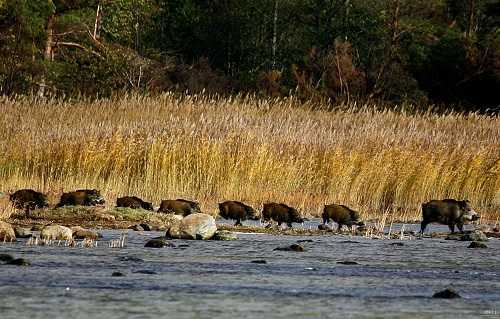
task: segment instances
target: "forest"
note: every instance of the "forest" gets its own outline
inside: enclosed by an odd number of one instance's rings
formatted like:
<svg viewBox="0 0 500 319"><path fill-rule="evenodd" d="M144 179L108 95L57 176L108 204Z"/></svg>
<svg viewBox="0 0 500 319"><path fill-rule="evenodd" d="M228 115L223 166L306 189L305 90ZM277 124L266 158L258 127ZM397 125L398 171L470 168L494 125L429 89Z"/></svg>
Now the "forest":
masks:
<svg viewBox="0 0 500 319"><path fill-rule="evenodd" d="M239 93L275 97L293 96L306 101L325 101L331 105L361 101L382 101L388 105L412 104L422 107L433 105L464 110L498 109L500 96L500 0L255 0L251 1L219 0L0 0L0 95L33 95L63 98L106 97L127 92L154 94L165 92L200 93L226 95Z"/></svg>

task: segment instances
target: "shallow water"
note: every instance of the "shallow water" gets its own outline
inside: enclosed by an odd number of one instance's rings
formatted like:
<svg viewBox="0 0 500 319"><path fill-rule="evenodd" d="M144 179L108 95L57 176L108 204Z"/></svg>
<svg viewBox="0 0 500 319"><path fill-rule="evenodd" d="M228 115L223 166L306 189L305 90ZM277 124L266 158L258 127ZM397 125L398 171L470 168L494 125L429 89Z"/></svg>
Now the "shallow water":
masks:
<svg viewBox="0 0 500 319"><path fill-rule="evenodd" d="M177 247L157 249L142 247L148 239L163 234L158 232L128 232L127 247L119 249L106 247L109 240L119 238L121 231L103 231L103 242L96 248L42 247L26 247L25 241L0 245L0 253L7 253L30 260L32 265L28 267L0 265L0 318L153 318L164 316L171 318L355 318L500 318L500 239L491 239L487 244L489 249L467 249L468 242L448 241L440 239L406 240L403 246L390 245L397 240L372 240L359 237L339 236L276 236L264 234L239 234L239 240L226 242L214 241L172 241ZM462 295L463 299L443 300L429 298L433 293L451 286ZM303 243L307 252L290 252L272 251L279 246L289 245L301 240L313 240ZM356 261L358 265L341 265L338 261ZM250 261L264 258L268 264L255 264ZM125 277L111 277L116 270L124 273ZM447 227L433 226L432 231L445 231ZM409 229L418 229L416 224Z"/></svg>

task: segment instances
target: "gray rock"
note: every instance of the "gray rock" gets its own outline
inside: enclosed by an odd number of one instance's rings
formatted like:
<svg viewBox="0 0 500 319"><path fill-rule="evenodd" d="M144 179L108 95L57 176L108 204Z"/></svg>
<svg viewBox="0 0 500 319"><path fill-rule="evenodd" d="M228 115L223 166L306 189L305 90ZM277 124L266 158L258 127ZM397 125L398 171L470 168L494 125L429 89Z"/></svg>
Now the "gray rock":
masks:
<svg viewBox="0 0 500 319"><path fill-rule="evenodd" d="M183 218L180 222L178 229L176 227L172 227L169 231L168 235L173 238L182 239L193 239L204 240L211 239L214 235L217 230L215 219L210 215L202 213L194 213L196 214L191 214Z"/></svg>
<svg viewBox="0 0 500 319"><path fill-rule="evenodd" d="M237 236L233 233L229 231L222 230L220 231L216 231L212 239L215 240L228 241L233 240L237 240Z"/></svg>
<svg viewBox="0 0 500 319"><path fill-rule="evenodd" d="M14 228L15 234L17 238L29 238L33 236L32 231L28 228L26 228L17 226L15 227Z"/></svg>
<svg viewBox="0 0 500 319"><path fill-rule="evenodd" d="M484 242L488 241L488 239L486 235L481 231L477 230L471 231L473 232L463 234L460 239L462 241L469 241Z"/></svg>
<svg viewBox="0 0 500 319"><path fill-rule="evenodd" d="M72 230L69 228L64 226L56 225L51 225L43 228L40 235L42 239L53 240L69 240L69 241L73 240L72 234Z"/></svg>

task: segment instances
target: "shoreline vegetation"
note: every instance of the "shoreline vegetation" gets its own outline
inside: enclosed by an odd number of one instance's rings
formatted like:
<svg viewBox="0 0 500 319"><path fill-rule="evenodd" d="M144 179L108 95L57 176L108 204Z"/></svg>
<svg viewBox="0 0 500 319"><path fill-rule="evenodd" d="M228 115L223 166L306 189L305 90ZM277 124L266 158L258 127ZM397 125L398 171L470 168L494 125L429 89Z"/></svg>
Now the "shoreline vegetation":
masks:
<svg viewBox="0 0 500 319"><path fill-rule="evenodd" d="M0 191L0 218L9 218L14 212L8 202L8 191L24 188L32 188L47 193L52 204L56 204L62 192L82 188L100 189L110 208L118 196L135 195L158 204L162 199L185 198L199 200L203 212L216 215L218 201L241 200L260 210L262 203L268 201L283 202L298 208L306 217L320 216L324 204L344 204L360 212L362 219L382 221L386 224L397 221L407 222L421 220L421 203L429 200L446 198L469 199L473 207L482 215L484 222L497 223L500 215L500 117L470 113L454 113L412 112L387 108L379 105L342 105L334 109L300 102L294 98L266 99L239 96L233 97L164 94L156 97L131 95L106 99L71 101L30 97L0 97Z"/></svg>

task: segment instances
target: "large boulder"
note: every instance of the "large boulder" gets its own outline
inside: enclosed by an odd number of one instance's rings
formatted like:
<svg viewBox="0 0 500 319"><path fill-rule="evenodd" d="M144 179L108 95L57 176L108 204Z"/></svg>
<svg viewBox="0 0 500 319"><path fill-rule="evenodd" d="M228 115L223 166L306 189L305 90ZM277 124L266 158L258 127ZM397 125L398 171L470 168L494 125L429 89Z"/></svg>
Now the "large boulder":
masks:
<svg viewBox="0 0 500 319"><path fill-rule="evenodd" d="M40 235L42 239L53 240L71 240L73 239L72 235L72 230L69 228L64 226L56 225L51 225L44 227L41 232Z"/></svg>
<svg viewBox="0 0 500 319"><path fill-rule="evenodd" d="M215 219L210 215L202 213L190 214L181 220L178 230L173 227L172 226L168 234L171 238L189 239L195 239L204 240L211 239L214 235L217 230Z"/></svg>
<svg viewBox="0 0 500 319"><path fill-rule="evenodd" d="M97 232L87 229L84 228L80 226L73 226L75 227L71 227L72 235L74 239L88 239L97 240L103 236Z"/></svg>
<svg viewBox="0 0 500 319"><path fill-rule="evenodd" d="M1 221L0 222L0 241L15 241L16 239L14 228L8 223Z"/></svg>

